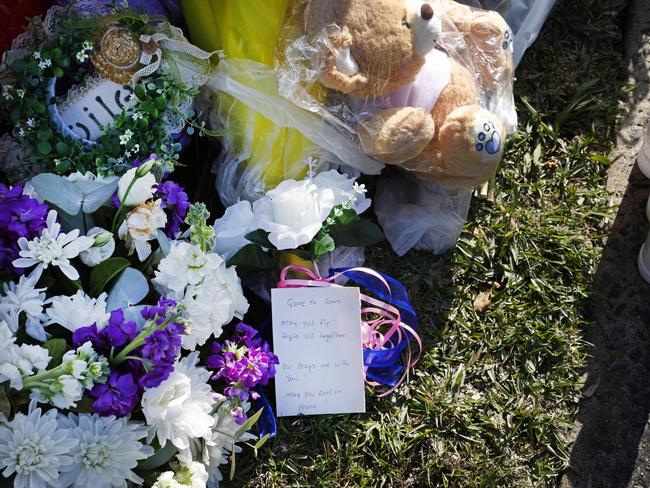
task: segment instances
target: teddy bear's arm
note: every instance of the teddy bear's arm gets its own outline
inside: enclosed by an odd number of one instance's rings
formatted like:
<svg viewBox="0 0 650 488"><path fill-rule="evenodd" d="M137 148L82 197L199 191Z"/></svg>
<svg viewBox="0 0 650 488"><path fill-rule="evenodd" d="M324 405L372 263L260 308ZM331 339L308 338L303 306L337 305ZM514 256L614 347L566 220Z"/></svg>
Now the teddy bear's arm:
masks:
<svg viewBox="0 0 650 488"><path fill-rule="evenodd" d="M347 27L333 30L327 33L328 41L327 50L322 58L320 70L320 80L326 87L340 91L347 94L351 94L366 84L368 80L364 75L359 72L359 68L352 56L350 52L350 47L352 43L352 37Z"/></svg>

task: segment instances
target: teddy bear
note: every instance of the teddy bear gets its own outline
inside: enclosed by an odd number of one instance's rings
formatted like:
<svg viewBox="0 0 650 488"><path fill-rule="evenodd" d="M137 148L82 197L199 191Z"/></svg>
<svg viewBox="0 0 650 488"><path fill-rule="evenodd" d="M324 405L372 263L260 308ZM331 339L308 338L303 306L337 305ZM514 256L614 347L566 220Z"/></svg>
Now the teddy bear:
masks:
<svg viewBox="0 0 650 488"><path fill-rule="evenodd" d="M405 168L425 180L432 180L447 186L473 186L489 179L495 171L503 152L504 125L501 119L487 108L502 86L513 78L512 34L507 24L497 13L472 8L450 0L309 0L304 13L305 34L317 49L315 59L319 80L327 88L344 94L355 117L356 130L365 153L376 159Z"/></svg>

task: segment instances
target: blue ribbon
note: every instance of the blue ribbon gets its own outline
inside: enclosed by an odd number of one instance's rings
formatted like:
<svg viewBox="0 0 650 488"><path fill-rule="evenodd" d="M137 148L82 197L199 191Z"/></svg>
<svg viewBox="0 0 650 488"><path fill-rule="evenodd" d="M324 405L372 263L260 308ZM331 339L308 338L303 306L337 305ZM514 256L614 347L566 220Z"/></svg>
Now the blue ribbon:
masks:
<svg viewBox="0 0 650 488"><path fill-rule="evenodd" d="M410 326L413 330L417 330L418 322L417 316L411 302L408 292L403 284L397 280L380 272L376 272L388 283L389 289L377 277L358 271L350 271L350 267L330 269L330 275L340 272L353 282L369 291L377 297L399 309L402 322ZM400 363L402 353L412 339L412 334L406 332L401 340L390 349L382 350L363 349L364 364L367 368L367 377L373 380L392 387L396 385L404 371L404 367Z"/></svg>

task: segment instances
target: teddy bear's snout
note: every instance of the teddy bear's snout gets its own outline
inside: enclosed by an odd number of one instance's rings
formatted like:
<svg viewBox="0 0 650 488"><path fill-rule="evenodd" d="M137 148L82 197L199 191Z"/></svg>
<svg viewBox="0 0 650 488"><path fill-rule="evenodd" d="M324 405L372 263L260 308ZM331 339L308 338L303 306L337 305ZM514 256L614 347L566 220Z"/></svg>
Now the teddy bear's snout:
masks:
<svg viewBox="0 0 650 488"><path fill-rule="evenodd" d="M420 11L420 15L423 20L427 21L432 19L434 15L434 11L432 7L429 3L424 3L421 7Z"/></svg>

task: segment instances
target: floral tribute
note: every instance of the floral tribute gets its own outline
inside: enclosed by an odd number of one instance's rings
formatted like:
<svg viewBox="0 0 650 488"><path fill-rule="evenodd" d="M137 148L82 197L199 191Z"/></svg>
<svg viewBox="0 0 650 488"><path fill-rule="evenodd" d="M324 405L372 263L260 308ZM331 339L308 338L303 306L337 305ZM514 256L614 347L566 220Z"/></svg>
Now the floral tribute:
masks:
<svg viewBox="0 0 650 488"><path fill-rule="evenodd" d="M251 408L274 373L278 359L254 328L241 322L249 306L235 268L215 251L216 237L204 204L191 204L181 185L164 177L165 162L154 155L135 164L120 177L77 172L66 176L40 173L24 185L0 186L0 268L4 282L0 296L0 473L17 487L123 487L129 483L160 487L216 486L222 477L220 468L240 450L239 442L259 448L270 434L258 438L251 432L264 410Z"/></svg>

